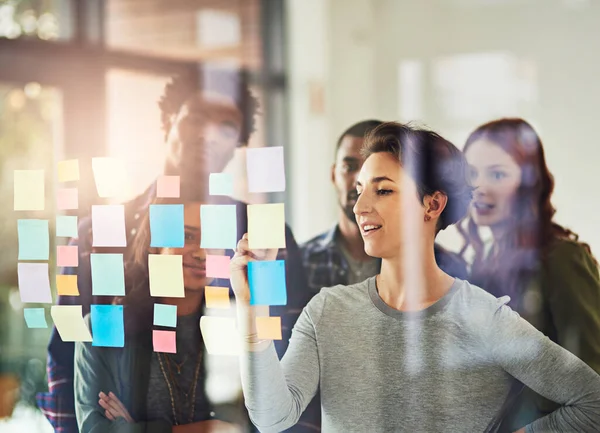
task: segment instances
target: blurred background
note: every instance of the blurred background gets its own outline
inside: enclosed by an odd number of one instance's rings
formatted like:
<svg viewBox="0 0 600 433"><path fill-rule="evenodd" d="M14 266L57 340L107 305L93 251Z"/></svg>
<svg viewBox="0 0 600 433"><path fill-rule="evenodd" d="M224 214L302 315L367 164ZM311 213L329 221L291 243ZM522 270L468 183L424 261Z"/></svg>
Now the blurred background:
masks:
<svg viewBox="0 0 600 433"><path fill-rule="evenodd" d="M0 431L49 431L49 425L35 407L35 393L45 390L45 353L50 330L26 329L17 284L17 219L28 215L11 211L13 169L45 168L47 205L44 217L53 221L56 211L53 195L56 161L78 157L82 168L80 187L91 192L80 196L80 214L88 214L91 204L100 202L93 188L90 157L111 156L124 160L129 172L119 202L142 192L162 170L164 148L157 102L170 75L197 70L213 64L228 64L245 70L261 103L262 116L250 146L285 146L288 191L275 198L286 202L286 217L299 243L329 228L335 221L338 207L329 178L337 136L352 123L369 118L418 122L434 128L461 148L470 131L483 122L503 116L522 116L536 127L544 142L548 164L556 179L554 203L558 210L557 221L577 231L597 255L600 250L600 233L595 226L600 205L596 201L597 164L599 157L597 106L600 96L600 1L581 0L0 0L0 189L4 204L0 213L0 229L4 248L0 252ZM236 197L248 201L256 200L246 194L244 151L240 150L227 170L236 175ZM453 231L441 232L440 242L455 252L462 246L459 236Z"/></svg>

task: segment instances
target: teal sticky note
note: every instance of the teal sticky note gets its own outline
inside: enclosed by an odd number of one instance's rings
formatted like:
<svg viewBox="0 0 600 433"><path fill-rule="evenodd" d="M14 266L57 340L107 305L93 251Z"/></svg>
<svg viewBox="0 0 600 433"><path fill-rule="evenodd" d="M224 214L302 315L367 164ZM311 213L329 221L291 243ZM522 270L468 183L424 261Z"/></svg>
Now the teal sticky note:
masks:
<svg viewBox="0 0 600 433"><path fill-rule="evenodd" d="M24 317L28 328L47 328L48 326L46 321L45 312L44 308L24 308Z"/></svg>
<svg viewBox="0 0 600 433"><path fill-rule="evenodd" d="M248 279L250 291L250 305L286 305L287 301L286 281L285 272L285 263L282 259L275 261L252 261L248 263Z"/></svg>
<svg viewBox="0 0 600 433"><path fill-rule="evenodd" d="M19 219L17 223L18 227L18 260L49 260L49 231L48 220L30 219Z"/></svg>
<svg viewBox="0 0 600 433"><path fill-rule="evenodd" d="M149 213L150 219L151 240L150 245L152 247L183 248L185 243L184 224L184 206L180 204L178 205L150 205Z"/></svg>
<svg viewBox="0 0 600 433"><path fill-rule="evenodd" d="M66 216L56 216L56 236L61 237L78 238L78 216Z"/></svg>
<svg viewBox="0 0 600 433"><path fill-rule="evenodd" d="M236 205L201 205L201 248L214 249L235 249L237 242L237 230Z"/></svg>
<svg viewBox="0 0 600 433"><path fill-rule="evenodd" d="M124 330L123 305L91 305L91 325L93 338L92 343L93 346L108 347L124 347Z"/></svg>
<svg viewBox="0 0 600 433"><path fill-rule="evenodd" d="M231 196L233 193L233 175L226 173L212 173L209 177L209 195L220 195Z"/></svg>
<svg viewBox="0 0 600 433"><path fill-rule="evenodd" d="M177 321L177 307L174 305L158 304L154 304L154 319L153 323L155 326L176 327Z"/></svg>
<svg viewBox="0 0 600 433"><path fill-rule="evenodd" d="M124 296L125 292L124 271L123 254L117 253L98 254L92 253L90 257L92 280L92 294L96 296Z"/></svg>

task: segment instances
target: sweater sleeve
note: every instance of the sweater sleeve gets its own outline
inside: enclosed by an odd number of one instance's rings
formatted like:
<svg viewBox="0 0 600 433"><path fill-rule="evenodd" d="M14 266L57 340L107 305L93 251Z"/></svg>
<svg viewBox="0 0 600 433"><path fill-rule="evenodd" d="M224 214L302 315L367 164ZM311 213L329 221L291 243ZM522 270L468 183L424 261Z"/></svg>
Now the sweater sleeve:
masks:
<svg viewBox="0 0 600 433"><path fill-rule="evenodd" d="M242 383L246 406L252 421L261 432L280 432L296 424L300 416L316 393L319 385L320 370L316 326L321 316L326 296L322 293L313 298L303 311L293 329L289 347L280 363L272 343L266 350L259 352L244 352L242 356Z"/></svg>
<svg viewBox="0 0 600 433"><path fill-rule="evenodd" d="M495 361L508 373L539 394L561 405L558 409L546 416L537 420L526 427L528 433L577 431L578 432L597 432L597 427L600 423L600 376L580 359L553 342L507 306L502 304L494 314L489 341L492 345L491 352Z"/></svg>

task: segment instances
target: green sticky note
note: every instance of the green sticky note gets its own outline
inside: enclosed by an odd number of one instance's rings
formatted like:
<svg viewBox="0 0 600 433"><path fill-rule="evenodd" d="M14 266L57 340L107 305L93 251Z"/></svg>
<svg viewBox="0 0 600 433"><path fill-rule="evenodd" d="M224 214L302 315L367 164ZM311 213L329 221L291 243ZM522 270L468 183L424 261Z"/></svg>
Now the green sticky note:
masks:
<svg viewBox="0 0 600 433"><path fill-rule="evenodd" d="M24 317L28 328L47 328L48 326L46 321L44 308L24 308Z"/></svg>
<svg viewBox="0 0 600 433"><path fill-rule="evenodd" d="M210 249L235 249L237 244L237 222L236 205L201 205L201 248Z"/></svg>
<svg viewBox="0 0 600 433"><path fill-rule="evenodd" d="M223 195L228 196L233 195L233 175L226 173L211 173L209 177L209 195Z"/></svg>
<svg viewBox="0 0 600 433"><path fill-rule="evenodd" d="M95 296L125 296L124 269L123 254L94 254L90 254L92 279L92 294Z"/></svg>
<svg viewBox="0 0 600 433"><path fill-rule="evenodd" d="M18 219L18 239L19 243L18 260L49 260L49 235L48 220L30 219Z"/></svg>
<svg viewBox="0 0 600 433"><path fill-rule="evenodd" d="M78 238L78 216L56 216L56 237L63 237Z"/></svg>
<svg viewBox="0 0 600 433"><path fill-rule="evenodd" d="M155 326L176 327L177 321L177 306L173 305L159 304L154 304L154 319L153 323Z"/></svg>

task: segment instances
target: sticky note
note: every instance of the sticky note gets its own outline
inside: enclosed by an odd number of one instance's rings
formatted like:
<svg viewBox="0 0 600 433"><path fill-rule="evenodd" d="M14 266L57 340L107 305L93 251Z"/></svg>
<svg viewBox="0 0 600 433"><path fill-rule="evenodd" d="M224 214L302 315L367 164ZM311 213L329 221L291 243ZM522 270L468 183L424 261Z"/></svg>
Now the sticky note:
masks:
<svg viewBox="0 0 600 433"><path fill-rule="evenodd" d="M153 330L153 348L155 352L172 353L176 353L176 331Z"/></svg>
<svg viewBox="0 0 600 433"><path fill-rule="evenodd" d="M18 231L18 260L49 260L49 231L48 220L32 219L19 219L17 223Z"/></svg>
<svg viewBox="0 0 600 433"><path fill-rule="evenodd" d="M33 211L44 210L45 206L45 197L44 170L14 170L14 211Z"/></svg>
<svg viewBox="0 0 600 433"><path fill-rule="evenodd" d="M153 323L155 326L176 327L177 321L177 306L173 305L159 304L154 304L154 310Z"/></svg>
<svg viewBox="0 0 600 433"><path fill-rule="evenodd" d="M230 305L229 288L227 287L205 286L205 298L206 308L225 309L229 309Z"/></svg>
<svg viewBox="0 0 600 433"><path fill-rule="evenodd" d="M230 355L235 356L240 354L239 334L236 327L235 319L223 317L202 316L200 320L200 328L207 352L212 355Z"/></svg>
<svg viewBox="0 0 600 433"><path fill-rule="evenodd" d="M92 205L92 245L95 247L125 247L127 243L126 236L124 205Z"/></svg>
<svg viewBox="0 0 600 433"><path fill-rule="evenodd" d="M156 193L157 197L174 198L180 197L180 176L173 176L161 175L157 180L157 189Z"/></svg>
<svg viewBox="0 0 600 433"><path fill-rule="evenodd" d="M246 153L247 163L248 189L250 193L277 192L285 191L286 186L284 164L284 158L283 147L264 147L262 148L248 148Z"/></svg>
<svg viewBox="0 0 600 433"><path fill-rule="evenodd" d="M283 260L277 260L275 261L253 261L248 263L248 279L250 291L250 305L286 305L287 299L285 273L285 264Z"/></svg>
<svg viewBox="0 0 600 433"><path fill-rule="evenodd" d="M122 192L124 187L128 182L127 181L126 170L123 161L115 158L105 157L92 158L92 168L96 186L99 197L104 198L119 196Z"/></svg>
<svg viewBox="0 0 600 433"><path fill-rule="evenodd" d="M24 317L28 328L47 328L48 326L46 321L45 312L44 308L24 308Z"/></svg>
<svg viewBox="0 0 600 433"><path fill-rule="evenodd" d="M149 283L151 296L156 297L185 297L183 274L182 255L163 255L151 254L148 256L149 276Z"/></svg>
<svg viewBox="0 0 600 433"><path fill-rule="evenodd" d="M78 209L78 188L61 188L57 190L57 210L67 210Z"/></svg>
<svg viewBox="0 0 600 433"><path fill-rule="evenodd" d="M59 296L79 296L78 284L77 283L78 279L78 275L66 275L60 274L56 276L57 291Z"/></svg>
<svg viewBox="0 0 600 433"><path fill-rule="evenodd" d="M52 303L52 298L50 288L48 263L18 263L18 284L22 303Z"/></svg>
<svg viewBox="0 0 600 433"><path fill-rule="evenodd" d="M57 167L58 182L64 182L75 181L79 180L80 176L79 167L79 161L76 159L71 159L58 162Z"/></svg>
<svg viewBox="0 0 600 433"><path fill-rule="evenodd" d="M68 246L57 246L57 266L62 267L78 267L78 246L66 245Z"/></svg>
<svg viewBox="0 0 600 433"><path fill-rule="evenodd" d="M56 237L63 237L78 238L78 216L67 216L64 215L56 217Z"/></svg>
<svg viewBox="0 0 600 433"><path fill-rule="evenodd" d="M125 296L124 269L123 254L119 253L112 253L100 254L92 253L90 257L92 281L92 294L96 296Z"/></svg>
<svg viewBox="0 0 600 433"><path fill-rule="evenodd" d="M212 173L209 177L209 195L218 195L231 196L233 193L233 175L226 173Z"/></svg>
<svg viewBox="0 0 600 433"><path fill-rule="evenodd" d="M206 276L210 278L219 278L230 279L230 257L226 256L214 255L206 255Z"/></svg>
<svg viewBox="0 0 600 433"><path fill-rule="evenodd" d="M102 347L124 347L124 330L123 305L91 305L91 325L93 338L92 345Z"/></svg>
<svg viewBox="0 0 600 433"><path fill-rule="evenodd" d="M184 219L184 204L168 205L164 205L150 205L149 209L151 238L150 247L172 248L182 248L185 244Z"/></svg>
<svg viewBox="0 0 600 433"><path fill-rule="evenodd" d="M63 342L74 342L78 341L87 342L92 342L92 337L90 331L86 325L82 315L82 305L57 305L51 307L51 316L59 334Z"/></svg>
<svg viewBox="0 0 600 433"><path fill-rule="evenodd" d="M277 204L266 204L248 205L247 209L248 215L248 240L250 249L279 248L286 248L285 229L285 214L283 202Z"/></svg>
<svg viewBox="0 0 600 433"><path fill-rule="evenodd" d="M201 248L214 249L235 249L237 244L237 228L236 205L201 205Z"/></svg>
<svg viewBox="0 0 600 433"><path fill-rule="evenodd" d="M258 339L282 340L281 317L256 317L256 321L257 335Z"/></svg>

